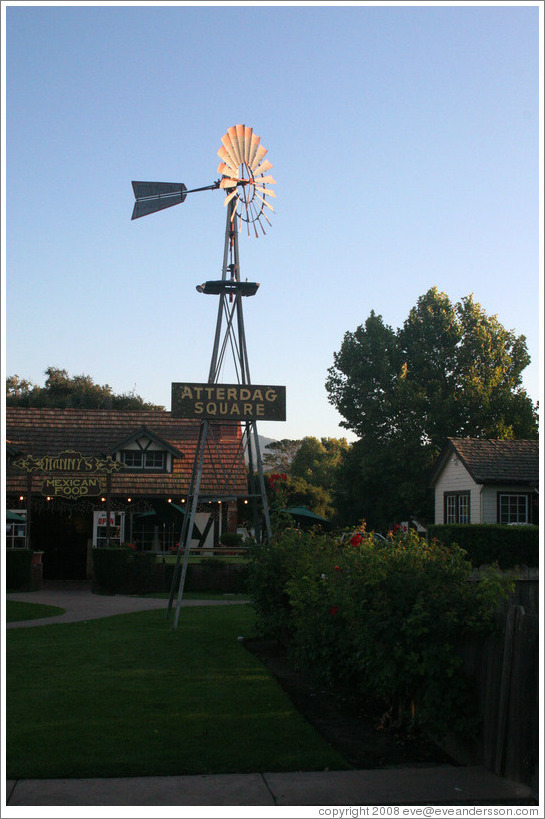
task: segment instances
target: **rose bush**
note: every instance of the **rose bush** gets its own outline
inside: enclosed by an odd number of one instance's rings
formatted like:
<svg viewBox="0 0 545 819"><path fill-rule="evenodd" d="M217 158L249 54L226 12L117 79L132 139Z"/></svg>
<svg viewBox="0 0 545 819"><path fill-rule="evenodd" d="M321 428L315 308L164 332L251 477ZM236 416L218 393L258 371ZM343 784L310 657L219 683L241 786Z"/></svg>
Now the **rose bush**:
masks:
<svg viewBox="0 0 545 819"><path fill-rule="evenodd" d="M464 676L460 648L463 642L494 629L494 613L508 587L498 571L491 567L478 584L467 581L472 569L461 548L426 542L414 532L394 534L388 541L377 541L371 531L343 539L291 530L256 552L250 568L252 598L260 630L286 643L295 662L338 693L363 702L385 720L408 727L422 726L439 737L453 729L468 733L477 726L477 703L471 681Z"/></svg>

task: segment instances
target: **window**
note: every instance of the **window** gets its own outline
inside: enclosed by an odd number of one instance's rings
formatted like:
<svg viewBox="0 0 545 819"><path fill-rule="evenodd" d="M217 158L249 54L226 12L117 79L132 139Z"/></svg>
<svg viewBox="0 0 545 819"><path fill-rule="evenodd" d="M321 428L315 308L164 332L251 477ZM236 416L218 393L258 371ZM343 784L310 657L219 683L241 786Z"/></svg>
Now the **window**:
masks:
<svg viewBox="0 0 545 819"><path fill-rule="evenodd" d="M6 524L6 548L26 548L26 514L24 512L25 517L21 522L8 520Z"/></svg>
<svg viewBox="0 0 545 819"><path fill-rule="evenodd" d="M121 461L130 469L134 469L154 471L164 471L166 467L165 451L125 450L121 452Z"/></svg>
<svg viewBox="0 0 545 819"><path fill-rule="evenodd" d="M470 519L470 492L453 492L444 494L444 524L457 523L468 524Z"/></svg>
<svg viewBox="0 0 545 819"><path fill-rule="evenodd" d="M503 524L516 523L530 523L530 512L529 495L520 493L498 493L498 522Z"/></svg>

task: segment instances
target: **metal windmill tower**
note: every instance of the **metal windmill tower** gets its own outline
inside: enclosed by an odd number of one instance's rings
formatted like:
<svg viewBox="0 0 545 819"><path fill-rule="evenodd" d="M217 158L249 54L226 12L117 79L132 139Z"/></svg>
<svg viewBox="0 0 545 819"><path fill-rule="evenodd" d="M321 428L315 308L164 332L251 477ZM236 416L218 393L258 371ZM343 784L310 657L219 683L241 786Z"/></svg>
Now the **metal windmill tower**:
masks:
<svg viewBox="0 0 545 819"><path fill-rule="evenodd" d="M228 394L230 401L217 404L211 401L199 408L201 418L184 519L168 608L169 617L176 594L175 628L177 627L196 512L201 495L201 479L206 454L219 452L216 432L220 424L236 423L241 425L242 435L239 449L234 458L239 464L247 451L249 477L248 498L251 502L256 540L271 536L270 522L255 411L264 420L285 420L285 394L283 387L255 388L251 381L243 315L243 298L255 295L260 284L241 280L238 239L242 224L246 225L248 235L258 236L258 226L265 235L264 222L270 223L266 210L274 211L266 197L276 197L270 186L276 182L267 172L273 167L265 157L267 152L251 129L243 124L229 128L217 153L221 160L218 168L221 178L207 186L189 190L181 183L132 182L135 198L133 219L182 203L190 193L221 188L225 191L226 227L221 280L205 281L196 287L199 292L219 296L219 301L212 354L207 384L199 386L210 397L214 396L214 385L218 384L226 355L232 354L239 389L222 385L222 395ZM194 418L195 405L191 399L194 388L200 396L198 385L172 384L172 414ZM223 487L223 498L233 500L230 484L238 464L222 463L222 475L219 482ZM274 404L256 406L255 396L262 398L264 393ZM228 419L217 420L218 409L228 412ZM244 390L247 401L239 406L239 397ZM258 500L262 506L263 520L259 519ZM239 414L242 405L246 410Z"/></svg>

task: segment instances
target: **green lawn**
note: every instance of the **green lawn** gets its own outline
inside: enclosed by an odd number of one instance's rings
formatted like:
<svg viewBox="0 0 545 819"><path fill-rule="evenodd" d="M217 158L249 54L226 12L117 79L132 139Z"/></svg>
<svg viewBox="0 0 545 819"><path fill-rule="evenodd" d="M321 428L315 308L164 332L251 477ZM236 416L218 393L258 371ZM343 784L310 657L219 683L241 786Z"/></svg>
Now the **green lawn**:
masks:
<svg viewBox="0 0 545 819"><path fill-rule="evenodd" d="M54 606L9 600L6 600L6 622L14 622L26 620L39 619L59 615L64 613L65 609Z"/></svg>
<svg viewBox="0 0 545 819"><path fill-rule="evenodd" d="M71 624L58 624L7 631L6 724L7 778L44 778L99 777L335 769L350 767L295 710L267 669L237 641L237 636L253 634L253 611L246 605L229 607L198 607L182 610L177 631L161 610Z"/></svg>

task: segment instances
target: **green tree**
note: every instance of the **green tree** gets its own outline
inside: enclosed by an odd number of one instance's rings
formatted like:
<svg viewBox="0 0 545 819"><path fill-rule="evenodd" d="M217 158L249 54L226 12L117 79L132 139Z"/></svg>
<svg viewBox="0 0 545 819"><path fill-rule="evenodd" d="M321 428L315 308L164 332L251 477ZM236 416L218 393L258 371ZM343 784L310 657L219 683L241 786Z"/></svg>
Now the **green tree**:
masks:
<svg viewBox="0 0 545 819"><path fill-rule="evenodd" d="M285 439L268 443L265 448L262 459L264 467L269 471L286 473L290 470L292 462L301 444L301 440Z"/></svg>
<svg viewBox="0 0 545 819"><path fill-rule="evenodd" d="M96 385L91 377L83 374L70 377L66 370L49 366L45 372L47 378L43 387L38 386L27 380L22 379L17 375L9 376L6 380L6 405L24 407L91 408L143 410L156 410L165 408L145 401L133 392L122 394L114 394L110 385Z"/></svg>
<svg viewBox="0 0 545 819"><path fill-rule="evenodd" d="M335 490L338 472L343 459L350 447L345 439L305 437L301 440L284 439L267 445L267 451L263 458L264 464L268 471L269 489L273 496L275 508L287 508L295 506L305 506L314 513L332 521L336 515L335 500Z"/></svg>
<svg viewBox="0 0 545 819"><path fill-rule="evenodd" d="M522 386L522 372L530 361L525 338L505 329L495 316L489 316L469 295L453 306L447 295L433 287L419 299L401 328L394 332L373 311L363 326L345 334L340 351L334 354L334 366L329 369L326 385L330 401L344 418L340 425L357 433L361 441L345 460L339 479L341 509L356 520L363 516L363 509L369 512L368 523L378 528L412 515L429 519L432 511L431 498L427 485L429 470L448 436L503 438L536 438L538 433L537 409Z"/></svg>
<svg viewBox="0 0 545 819"><path fill-rule="evenodd" d="M293 459L290 471L291 476L305 479L310 484L330 491L336 486L337 473L343 458L350 447L345 439L323 438L319 440L314 437L305 437Z"/></svg>
<svg viewBox="0 0 545 819"><path fill-rule="evenodd" d="M298 506L304 506L314 513L331 521L335 514L335 508L332 493L325 488L313 484L301 477L288 475L286 481L284 490L285 494L287 508Z"/></svg>

